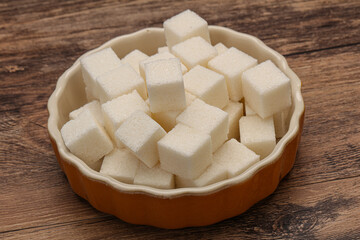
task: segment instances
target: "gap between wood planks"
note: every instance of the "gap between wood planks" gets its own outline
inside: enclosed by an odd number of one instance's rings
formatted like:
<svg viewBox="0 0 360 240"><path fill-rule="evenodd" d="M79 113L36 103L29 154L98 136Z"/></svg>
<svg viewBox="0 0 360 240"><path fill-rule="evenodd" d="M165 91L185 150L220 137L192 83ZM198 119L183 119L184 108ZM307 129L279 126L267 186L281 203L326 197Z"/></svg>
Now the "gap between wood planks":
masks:
<svg viewBox="0 0 360 240"><path fill-rule="evenodd" d="M339 181L350 179L360 178L360 175L357 175L355 176L341 177L333 179L329 179L329 180L313 182L302 184L298 184L295 186L289 186L282 187L279 185L275 191L280 192L284 192L282 191L286 190L290 188L298 187L302 187L314 185L318 184L327 183L327 182L329 183ZM286 179L282 179L280 183L284 180Z"/></svg>
<svg viewBox="0 0 360 240"><path fill-rule="evenodd" d="M357 46L356 45L360 44L360 42L355 42L357 43L352 43L340 45L334 46L323 48L314 49L305 51L291 53L285 54L282 56L287 57L296 56L298 55L307 54L311 53L324 51L328 50L337 49L345 47Z"/></svg>
<svg viewBox="0 0 360 240"><path fill-rule="evenodd" d="M39 231L48 229L60 227L74 224L94 220L98 220L100 221L92 222L90 223L105 222L111 220L116 219L116 217L111 215L107 215L109 216L105 216L89 218L78 220L70 221L59 223L47 224L29 227L15 229L3 231L1 232L0 233L1 234L16 232L33 229L39 229Z"/></svg>

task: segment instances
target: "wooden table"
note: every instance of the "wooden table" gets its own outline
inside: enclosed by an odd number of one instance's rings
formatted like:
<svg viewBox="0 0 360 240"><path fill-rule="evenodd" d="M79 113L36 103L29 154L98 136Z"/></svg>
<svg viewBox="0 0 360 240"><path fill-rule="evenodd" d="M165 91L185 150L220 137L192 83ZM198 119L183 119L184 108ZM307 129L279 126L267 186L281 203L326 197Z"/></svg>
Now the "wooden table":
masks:
<svg viewBox="0 0 360 240"><path fill-rule="evenodd" d="M359 0L347 1L233 1L174 1L128 1L124 2L104 1L24 1L1 1L0 6L0 225L0 239L157 239L162 238L199 239L219 238L304 239L360 239L360 42L360 4ZM210 226L175 230L165 230L152 227L131 225L109 215L97 211L73 192L58 165L47 134L47 101L55 86L57 79L80 55L114 37L132 32L147 27L160 27L165 19L187 8L191 8L213 25L225 26L241 32L249 33L263 40L267 45L286 56L289 64L303 82L302 91L306 106L305 125L294 168L281 183L275 193L255 205L244 214Z"/></svg>

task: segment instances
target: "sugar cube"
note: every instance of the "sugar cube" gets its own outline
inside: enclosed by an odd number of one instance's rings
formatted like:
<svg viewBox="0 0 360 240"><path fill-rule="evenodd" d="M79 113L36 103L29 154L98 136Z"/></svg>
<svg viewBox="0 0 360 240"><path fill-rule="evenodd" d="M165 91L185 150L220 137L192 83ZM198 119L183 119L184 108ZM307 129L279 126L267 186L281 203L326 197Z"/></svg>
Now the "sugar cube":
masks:
<svg viewBox="0 0 360 240"><path fill-rule="evenodd" d="M212 154L211 139L209 135L186 126L182 124L178 124L164 137L158 142L158 146L161 168L180 177L193 179L199 177L211 163L212 159Z"/></svg>
<svg viewBox="0 0 360 240"><path fill-rule="evenodd" d="M89 91L90 91L91 95L97 98L98 97L97 90L96 78L100 75L120 66L122 64L120 60L114 51L110 48L107 48L83 57L80 61L84 82Z"/></svg>
<svg viewBox="0 0 360 240"><path fill-rule="evenodd" d="M223 53L209 61L208 66L211 69L225 76L227 84L227 88L229 92L230 99L234 101L240 101L243 97L242 85L241 81L242 77L242 73L246 70L256 65L258 60L237 49L233 47L231 47Z"/></svg>
<svg viewBox="0 0 360 240"><path fill-rule="evenodd" d="M165 60L159 60L147 63L145 66L148 93L149 97L150 109L153 113L166 111L173 110L180 110L186 107L185 93L181 70L180 65L180 61L177 59L167 59Z"/></svg>
<svg viewBox="0 0 360 240"><path fill-rule="evenodd" d="M229 114L216 107L210 105L206 103L199 99L195 99L176 119L176 123L181 123L210 135L212 144L212 151L214 152L226 141L229 130Z"/></svg>
<svg viewBox="0 0 360 240"><path fill-rule="evenodd" d="M152 118L156 121L163 127L166 132L169 132L176 124L176 117L183 111L181 110L174 110L170 111L166 111L162 112L154 113L151 114ZM192 102L192 101L196 99L196 97L186 91L185 92L186 106L189 106Z"/></svg>
<svg viewBox="0 0 360 240"><path fill-rule="evenodd" d="M188 69L195 67L196 65L200 65L206 67L210 59L214 58L217 54L216 49L209 43L200 37L193 37L175 45L171 48L171 52L183 62Z"/></svg>
<svg viewBox="0 0 360 240"><path fill-rule="evenodd" d="M234 177L242 173L254 164L260 160L260 156L255 153L246 147L246 146L234 139L231 139L225 143L214 153L213 158L213 162L218 164L219 168L225 169L227 173L227 177L230 178Z"/></svg>
<svg viewBox="0 0 360 240"><path fill-rule="evenodd" d="M238 140L240 139L239 130L239 120L243 115L243 104L239 102L230 101L228 105L223 108L223 111L227 112L229 116L229 128L228 139L234 138Z"/></svg>
<svg viewBox="0 0 360 240"><path fill-rule="evenodd" d="M291 108L287 108L284 110L274 114L273 116L275 131L276 138L280 138L284 136L286 133L288 129L288 119L289 109ZM245 102L246 116L255 115L257 115L255 111L253 111L249 105Z"/></svg>
<svg viewBox="0 0 360 240"><path fill-rule="evenodd" d="M175 188L175 184L174 175L162 169L161 169L159 165L153 166L155 167L150 168L145 165L141 163L136 173L134 180L134 184L148 186L161 189L170 189Z"/></svg>
<svg viewBox="0 0 360 240"><path fill-rule="evenodd" d="M126 183L133 183L136 172L139 166L140 162L136 156L131 153L128 149L124 148L120 149L114 147L114 150L105 156L101 166L100 172L120 181Z"/></svg>
<svg viewBox="0 0 360 240"><path fill-rule="evenodd" d="M246 116L256 115L256 113L249 105L245 100L245 110Z"/></svg>
<svg viewBox="0 0 360 240"><path fill-rule="evenodd" d="M150 57L140 62L139 66L140 74L145 80L146 81L147 81L145 73L145 65L148 63L159 60L174 59L178 58L176 57L172 54L169 52L163 52L161 53L160 53L153 55ZM181 64L181 72L182 74L186 73L188 69L187 68L183 63L179 63Z"/></svg>
<svg viewBox="0 0 360 240"><path fill-rule="evenodd" d="M291 106L291 90L290 79L269 60L268 60L244 72L242 79L243 79L243 90L246 101L257 114L263 118L266 118Z"/></svg>
<svg viewBox="0 0 360 240"><path fill-rule="evenodd" d="M179 176L175 176L176 185L178 188L183 187L200 187L209 185L226 179L227 177L227 172L224 168L220 167L217 163L213 162L199 177L195 179L191 179L185 178Z"/></svg>
<svg viewBox="0 0 360 240"><path fill-rule="evenodd" d="M149 115L150 115L149 107L140 96L136 90L128 94L123 95L105 103L101 105L102 109L105 123L105 127L109 135L115 140L114 135L115 132L122 123L135 111L140 110L144 112Z"/></svg>
<svg viewBox="0 0 360 240"><path fill-rule="evenodd" d="M289 107L284 110L274 114L273 116L274 122L275 132L276 138L280 138L284 136L286 133L288 129L288 123L289 125L288 117L290 109L290 107Z"/></svg>
<svg viewBox="0 0 360 240"><path fill-rule="evenodd" d="M140 159L143 163L149 167L153 167L158 163L159 157L157 146L157 142L167 134L164 129L150 117L142 111L136 111L129 117L124 121L115 133L116 140L124 145Z"/></svg>
<svg viewBox="0 0 360 240"><path fill-rule="evenodd" d="M105 155L112 151L113 147L112 142L102 126L98 123L92 113L88 110L84 110L76 119L66 122L61 129L61 134L63 138L65 144L68 149L75 155L86 163L88 164L92 164L100 159Z"/></svg>
<svg viewBox="0 0 360 240"><path fill-rule="evenodd" d="M214 46L217 51L218 55L222 54L223 53L227 50L229 49L222 43L220 42L218 43Z"/></svg>
<svg viewBox="0 0 360 240"><path fill-rule="evenodd" d="M185 90L191 93L197 97L201 99L208 104L215 106L219 108L222 108L228 104L229 98L226 83L224 76L208 69L204 67L198 65L192 69L183 76L184 82Z"/></svg>
<svg viewBox="0 0 360 240"><path fill-rule="evenodd" d="M77 109L70 112L69 117L72 120L77 118L83 111L87 111L87 110L91 112L100 125L104 127L104 120L101 108L99 101L95 100L94 100L90 102Z"/></svg>
<svg viewBox="0 0 360 240"><path fill-rule="evenodd" d="M103 103L125 94L131 93L135 89L143 99L147 98L146 88L145 83L141 76L128 64L123 64L123 65L98 76L97 78L99 97L101 102Z"/></svg>
<svg viewBox="0 0 360 240"><path fill-rule="evenodd" d="M257 115L250 116L245 116L240 119L239 123L241 143L242 143L257 154L260 155L261 159L262 159L269 155L273 150L276 144L275 132L274 125L273 117L268 117L270 118L263 119Z"/></svg>
<svg viewBox="0 0 360 240"><path fill-rule="evenodd" d="M206 41L210 43L210 37L207 22L202 18L192 11L190 10L186 10L175 16L165 21L163 25L164 29L167 46L171 48L172 46L176 44L192 37L199 36L206 40Z"/></svg>
<svg viewBox="0 0 360 240"><path fill-rule="evenodd" d="M227 113L220 109L216 107L207 104L199 99L195 99L176 119L176 123L181 123L210 135L212 143L212 151L215 151L226 141L229 129L229 117Z"/></svg>
<svg viewBox="0 0 360 240"><path fill-rule="evenodd" d="M158 53L169 52L169 50L168 46L162 46L164 47L159 47L158 49Z"/></svg>
<svg viewBox="0 0 360 240"><path fill-rule="evenodd" d="M134 50L125 56L121 61L122 63L126 63L131 65L131 66L136 72L140 74L139 66L140 62L148 58L149 58L149 56L139 50L135 49L137 50Z"/></svg>

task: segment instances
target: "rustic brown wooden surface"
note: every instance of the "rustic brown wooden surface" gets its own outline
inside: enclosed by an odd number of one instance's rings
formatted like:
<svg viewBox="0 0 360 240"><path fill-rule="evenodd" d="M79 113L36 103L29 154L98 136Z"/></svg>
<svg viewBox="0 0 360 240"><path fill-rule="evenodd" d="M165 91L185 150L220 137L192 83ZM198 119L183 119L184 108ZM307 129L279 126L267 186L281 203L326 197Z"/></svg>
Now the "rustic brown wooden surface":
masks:
<svg viewBox="0 0 360 240"><path fill-rule="evenodd" d="M256 239L360 239L360 4L359 0L347 1L220 1L164 1L24 1L0 1L0 210L0 239L155 239L166 238L195 239L245 238ZM49 141L46 128L48 115L46 108L47 100L54 89L57 79L80 55L114 37L147 27L160 26L165 19L187 8L196 11L211 24L227 27L256 36L286 57L290 65L303 82L303 94L306 105L306 116L303 134L294 168L272 195L255 205L244 214L207 227L167 230L128 224L114 217L97 211L84 200L73 193L58 165Z"/></svg>

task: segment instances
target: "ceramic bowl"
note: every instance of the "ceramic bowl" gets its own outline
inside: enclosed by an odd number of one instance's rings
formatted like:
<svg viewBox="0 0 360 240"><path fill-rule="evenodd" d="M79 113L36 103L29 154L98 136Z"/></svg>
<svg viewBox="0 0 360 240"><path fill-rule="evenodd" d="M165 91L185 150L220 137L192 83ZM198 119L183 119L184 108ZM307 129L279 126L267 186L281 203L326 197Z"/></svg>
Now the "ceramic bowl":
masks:
<svg viewBox="0 0 360 240"><path fill-rule="evenodd" d="M220 41L229 47L233 46L254 57L260 62L270 59L291 79L293 105L291 111L291 116L288 132L278 143L270 155L248 169L240 175L205 187L189 188L183 188L167 190L138 185L126 184L100 173L87 165L68 150L64 144L60 132L61 127L69 120L68 115L71 111L85 104L86 98L79 59L59 78L55 89L48 102L48 109L49 113L48 126L49 136L59 164L66 176L74 192L89 202L92 206L100 211L114 215L123 220L130 223L150 225L163 228L178 228L208 225L241 214L257 202L273 193L281 180L291 169L294 163L303 125L304 115L304 104L301 92L301 82L294 72L290 69L284 57L268 47L261 41L255 37L226 28L215 26L209 26L210 34L213 46ZM107 42L101 46L84 54L84 56L110 46L117 54L121 58L134 49L138 49L149 55L156 53L158 48L165 45L164 32L162 28L148 28L134 33L117 37Z"/></svg>

